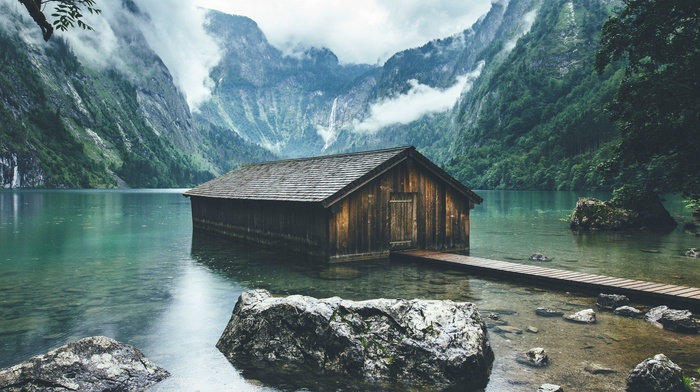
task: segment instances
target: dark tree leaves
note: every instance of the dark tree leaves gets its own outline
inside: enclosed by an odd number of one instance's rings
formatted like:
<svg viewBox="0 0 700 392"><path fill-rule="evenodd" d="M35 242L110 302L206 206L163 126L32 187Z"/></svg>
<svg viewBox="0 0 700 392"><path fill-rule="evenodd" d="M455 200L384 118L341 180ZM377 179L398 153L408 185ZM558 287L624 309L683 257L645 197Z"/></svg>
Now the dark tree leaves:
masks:
<svg viewBox="0 0 700 392"><path fill-rule="evenodd" d="M53 34L54 28L63 31L73 28L76 24L80 29L93 30L94 29L82 20L84 9L91 14L97 14L102 13L100 9L95 8L96 0L17 0L23 4L33 19L41 29L43 34L44 40L48 41ZM56 3L54 10L51 14L54 20L52 24L48 22L43 8L50 3Z"/></svg>
<svg viewBox="0 0 700 392"><path fill-rule="evenodd" d="M700 67L700 2L696 0L624 0L625 8L616 16L611 18L604 24L601 36L602 47L596 58L596 69L600 73L614 61L626 61L626 73L614 101L608 108L612 118L619 126L622 140L614 163L622 180L630 186L640 188L639 193L683 193L687 195L700 195Z"/></svg>

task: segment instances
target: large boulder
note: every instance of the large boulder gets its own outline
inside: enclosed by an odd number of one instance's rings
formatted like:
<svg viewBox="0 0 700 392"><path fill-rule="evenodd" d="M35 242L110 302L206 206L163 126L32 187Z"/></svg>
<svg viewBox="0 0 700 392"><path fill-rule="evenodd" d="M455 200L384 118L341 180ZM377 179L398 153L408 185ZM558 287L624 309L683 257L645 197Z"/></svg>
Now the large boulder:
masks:
<svg viewBox="0 0 700 392"><path fill-rule="evenodd" d="M320 299L297 295L274 298L265 289L243 292L235 306L232 316L216 346L244 375L270 382L292 379L303 384L304 375L312 375L314 380L328 378L350 380L371 386L392 385L441 389L457 385L476 390L485 387L488 381L494 356L488 339L487 330L474 303L426 300L380 299L356 302L337 298Z"/></svg>
<svg viewBox="0 0 700 392"><path fill-rule="evenodd" d="M9 392L30 391L54 392L63 391L81 391L85 392L98 391L104 392L113 391L141 391L168 377L169 373L151 362L136 348L103 336L96 336L82 339L65 345L44 355L36 356L20 364L0 371L0 390Z"/></svg>
<svg viewBox="0 0 700 392"><path fill-rule="evenodd" d="M649 358L640 363L628 374L626 387L626 391L633 392L681 392L686 391L683 380L683 376L682 369L663 354L657 354L653 358Z"/></svg>

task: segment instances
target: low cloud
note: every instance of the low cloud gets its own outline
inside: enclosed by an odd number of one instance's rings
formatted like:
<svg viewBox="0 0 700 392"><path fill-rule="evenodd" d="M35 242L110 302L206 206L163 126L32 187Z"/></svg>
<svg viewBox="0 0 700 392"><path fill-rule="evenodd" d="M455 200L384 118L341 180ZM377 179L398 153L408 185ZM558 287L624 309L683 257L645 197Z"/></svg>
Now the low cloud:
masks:
<svg viewBox="0 0 700 392"><path fill-rule="evenodd" d="M461 95L470 89L475 79L480 75L484 65L483 61L477 65L475 70L457 78L457 82L447 89L440 89L421 84L416 80L408 80L411 87L408 93L385 99L371 105L368 118L361 121L355 121L353 128L355 132L370 133L376 132L383 128L394 125L408 124L421 118L426 115L451 110Z"/></svg>
<svg viewBox="0 0 700 392"><path fill-rule="evenodd" d="M141 25L141 29L153 50L158 54L170 71L176 84L185 95L191 110L196 111L200 104L209 99L214 83L209 76L212 68L218 64L221 59L221 50L215 40L205 31L206 19L206 10L197 7L193 0L180 0L176 1L144 1L137 3L142 11L150 17L150 21L144 21Z"/></svg>
<svg viewBox="0 0 700 392"><path fill-rule="evenodd" d="M326 47L333 51L342 63L381 64L396 52L425 44L433 39L447 37L465 30L490 9L492 0L444 0L436 1L414 0L356 0L351 3L343 0L237 0L197 0L198 4L232 14L247 16L256 21L265 34L270 43L289 55L295 55L311 47Z"/></svg>
<svg viewBox="0 0 700 392"><path fill-rule="evenodd" d="M217 65L221 58L221 51L217 43L205 30L206 22L206 10L197 7L193 0L151 1L138 2L140 15L125 10L122 0L104 0L97 3L102 12L98 15L86 14L85 20L95 31L87 31L77 28L59 33L69 44L82 63L88 66L103 68L111 67L129 76L138 71L129 65L123 53L128 53L127 43L120 37L128 36L129 32L123 29L137 29L145 38L150 48L160 57L172 76L175 84L185 96L191 111L197 111L198 107L209 98L214 83L209 76L212 68Z"/></svg>
<svg viewBox="0 0 700 392"><path fill-rule="evenodd" d="M500 52L503 54L507 54L511 52L515 47L517 43L517 40L529 32L535 20L537 15L538 9L535 9L524 14L522 19L519 22L518 28L516 31L514 36L504 44L503 50Z"/></svg>

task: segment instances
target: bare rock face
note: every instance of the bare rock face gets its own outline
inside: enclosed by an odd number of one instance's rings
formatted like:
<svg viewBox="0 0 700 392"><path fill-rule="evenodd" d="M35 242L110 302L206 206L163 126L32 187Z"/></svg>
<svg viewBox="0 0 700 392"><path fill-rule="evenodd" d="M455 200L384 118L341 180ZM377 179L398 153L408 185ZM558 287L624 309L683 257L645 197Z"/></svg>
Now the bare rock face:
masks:
<svg viewBox="0 0 700 392"><path fill-rule="evenodd" d="M338 298L319 299L297 295L274 299L266 290L254 290L243 293L235 306L232 317L216 347L243 373L266 382L265 376L285 374L292 375L297 382L303 378L295 375L313 375L314 379L332 377L372 386L391 385L441 389L457 385L468 390L484 388L488 381L494 356L490 346L485 325L473 303L422 300L382 299L355 302Z"/></svg>
<svg viewBox="0 0 700 392"><path fill-rule="evenodd" d="M657 354L652 358L648 358L636 366L628 375L626 390L630 392L681 392L685 390L683 379L682 369L663 354Z"/></svg>
<svg viewBox="0 0 700 392"><path fill-rule="evenodd" d="M34 357L22 363L9 368L0 370L0 390L9 392L30 391L52 392L75 391L91 392L96 391L141 391L168 377L168 372L150 362L140 351L129 345L123 344L103 336L94 336L64 345L46 354Z"/></svg>

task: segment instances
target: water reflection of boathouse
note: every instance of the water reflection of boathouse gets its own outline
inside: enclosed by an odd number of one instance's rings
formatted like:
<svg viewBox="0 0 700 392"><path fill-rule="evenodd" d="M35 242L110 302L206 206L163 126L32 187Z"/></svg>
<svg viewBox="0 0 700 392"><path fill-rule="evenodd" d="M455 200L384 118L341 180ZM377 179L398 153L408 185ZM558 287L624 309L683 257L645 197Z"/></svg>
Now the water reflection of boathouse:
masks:
<svg viewBox="0 0 700 392"><path fill-rule="evenodd" d="M331 262L383 258L388 257L391 250L418 249L461 251L469 249L469 211L484 200L411 147L252 164L243 166L186 192L191 201L194 229L216 232L247 241Z"/></svg>

